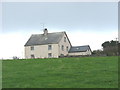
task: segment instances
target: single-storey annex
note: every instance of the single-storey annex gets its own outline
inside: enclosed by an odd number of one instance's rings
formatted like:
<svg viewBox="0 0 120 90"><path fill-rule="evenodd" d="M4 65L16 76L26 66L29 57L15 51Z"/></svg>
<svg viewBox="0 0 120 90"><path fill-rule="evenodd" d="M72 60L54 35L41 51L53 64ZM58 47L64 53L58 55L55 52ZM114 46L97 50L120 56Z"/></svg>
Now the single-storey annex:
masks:
<svg viewBox="0 0 120 90"><path fill-rule="evenodd" d="M82 55L80 56L85 55L91 55L91 51L92 53L90 46L89 45L86 45L82 46L72 46L69 51L68 54L70 56L79 56Z"/></svg>
<svg viewBox="0 0 120 90"><path fill-rule="evenodd" d="M89 45L85 46L80 46L76 47L72 46L70 41L66 33L67 32L60 32L48 33L48 30L46 29L44 29L44 33L42 34L32 34L31 36L24 46L25 48L25 57L26 59L31 58L57 58L61 56L65 56L72 55L72 56L79 55L91 55L91 50Z"/></svg>

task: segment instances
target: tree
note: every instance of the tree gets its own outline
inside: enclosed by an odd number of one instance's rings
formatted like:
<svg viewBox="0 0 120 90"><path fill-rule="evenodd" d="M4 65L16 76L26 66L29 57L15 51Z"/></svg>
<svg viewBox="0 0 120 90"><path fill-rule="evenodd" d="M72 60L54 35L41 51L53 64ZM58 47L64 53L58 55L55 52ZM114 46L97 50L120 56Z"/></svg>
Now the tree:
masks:
<svg viewBox="0 0 120 90"><path fill-rule="evenodd" d="M110 42L108 41L107 41L103 43L102 46L104 48L109 47L110 46Z"/></svg>
<svg viewBox="0 0 120 90"><path fill-rule="evenodd" d="M100 56L103 55L103 51L101 50L95 50L91 53L96 56Z"/></svg>
<svg viewBox="0 0 120 90"><path fill-rule="evenodd" d="M106 56L118 55L118 41L116 41L110 40L112 41L107 41L102 44L104 54L108 55Z"/></svg>

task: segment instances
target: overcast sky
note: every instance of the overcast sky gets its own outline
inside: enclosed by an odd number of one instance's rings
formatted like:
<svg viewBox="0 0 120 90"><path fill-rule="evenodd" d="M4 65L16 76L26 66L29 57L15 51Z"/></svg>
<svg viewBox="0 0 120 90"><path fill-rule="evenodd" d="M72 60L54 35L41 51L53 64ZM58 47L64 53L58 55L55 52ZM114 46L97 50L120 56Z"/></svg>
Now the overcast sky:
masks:
<svg viewBox="0 0 120 90"><path fill-rule="evenodd" d="M101 44L105 41L115 40L116 37L118 37L118 3L116 2L55 2L7 2L3 2L2 5L2 29L0 32L0 40L2 43L0 46L0 54L0 58L10 58L13 56L17 56L23 58L24 56L24 45L32 34L42 34L43 32L43 27L48 28L48 32L57 32L66 31L67 34L73 46L90 45L91 49L93 50L102 49Z"/></svg>

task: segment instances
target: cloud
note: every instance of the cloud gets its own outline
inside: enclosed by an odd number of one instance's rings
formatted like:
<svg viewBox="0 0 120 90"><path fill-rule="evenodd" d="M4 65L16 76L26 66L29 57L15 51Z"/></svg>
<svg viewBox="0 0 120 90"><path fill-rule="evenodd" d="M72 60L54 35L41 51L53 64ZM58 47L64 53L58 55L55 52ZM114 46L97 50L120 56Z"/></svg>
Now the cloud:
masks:
<svg viewBox="0 0 120 90"><path fill-rule="evenodd" d="M0 48L0 54L1 52L0 56L0 60L2 57L4 59L13 58L11 57L16 56L22 58L24 57L24 45L28 38L28 35L26 35L22 33L11 33L7 34L1 34L0 37L0 43L1 41Z"/></svg>

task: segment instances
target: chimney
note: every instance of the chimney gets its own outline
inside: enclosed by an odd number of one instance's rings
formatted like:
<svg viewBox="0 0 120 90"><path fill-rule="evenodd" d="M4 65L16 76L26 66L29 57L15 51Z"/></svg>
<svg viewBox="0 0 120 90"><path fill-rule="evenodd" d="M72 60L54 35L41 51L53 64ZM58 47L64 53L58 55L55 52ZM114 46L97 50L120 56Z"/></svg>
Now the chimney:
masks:
<svg viewBox="0 0 120 90"><path fill-rule="evenodd" d="M48 31L46 27L44 30L44 35L47 35Z"/></svg>

